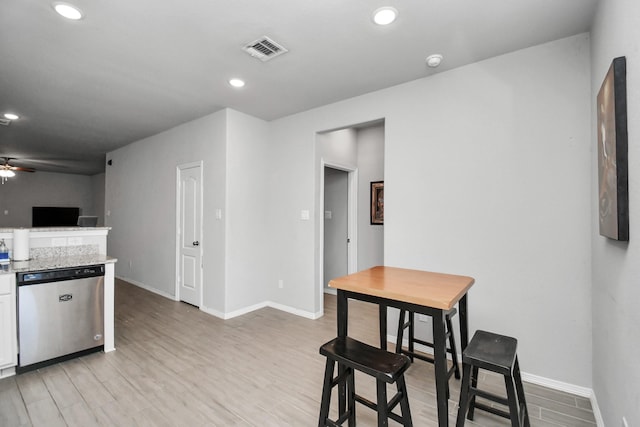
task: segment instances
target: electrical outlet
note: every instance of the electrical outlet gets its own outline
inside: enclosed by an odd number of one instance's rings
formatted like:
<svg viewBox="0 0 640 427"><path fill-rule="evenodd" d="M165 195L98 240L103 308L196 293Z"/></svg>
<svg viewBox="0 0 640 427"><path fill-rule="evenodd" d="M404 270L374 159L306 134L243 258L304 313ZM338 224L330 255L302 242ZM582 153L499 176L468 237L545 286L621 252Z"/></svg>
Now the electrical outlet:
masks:
<svg viewBox="0 0 640 427"><path fill-rule="evenodd" d="M132 271L132 267L133 263L132 265L132 260L130 260L129 263L129 270Z"/></svg>
<svg viewBox="0 0 640 427"><path fill-rule="evenodd" d="M278 280L278 287L279 289L283 289L284 285L284 283L282 279Z"/></svg>

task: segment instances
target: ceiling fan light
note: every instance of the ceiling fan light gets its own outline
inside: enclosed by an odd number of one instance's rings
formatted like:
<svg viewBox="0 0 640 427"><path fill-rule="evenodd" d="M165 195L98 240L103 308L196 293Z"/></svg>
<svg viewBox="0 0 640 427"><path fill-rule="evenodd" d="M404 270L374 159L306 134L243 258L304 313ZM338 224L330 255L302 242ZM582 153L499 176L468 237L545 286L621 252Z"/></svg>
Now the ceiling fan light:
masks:
<svg viewBox="0 0 640 427"><path fill-rule="evenodd" d="M13 170L5 169L0 169L0 177L5 178L15 177L15 172L11 171Z"/></svg>
<svg viewBox="0 0 640 427"><path fill-rule="evenodd" d="M68 19L73 20L79 20L83 18L83 13L77 7L67 3L59 2L55 2L57 3L53 3L53 7L56 12L62 16Z"/></svg>

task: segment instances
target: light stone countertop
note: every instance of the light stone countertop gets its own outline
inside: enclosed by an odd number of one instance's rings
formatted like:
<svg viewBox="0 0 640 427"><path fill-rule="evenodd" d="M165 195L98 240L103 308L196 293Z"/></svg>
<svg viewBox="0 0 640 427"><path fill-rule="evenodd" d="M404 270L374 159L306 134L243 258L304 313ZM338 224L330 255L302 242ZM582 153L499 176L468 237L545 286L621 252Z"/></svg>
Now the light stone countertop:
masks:
<svg viewBox="0 0 640 427"><path fill-rule="evenodd" d="M7 264L0 264L0 274L13 274L21 272L45 270L93 265L116 263L118 259L102 254L85 254L81 255L65 256L57 257L33 259L26 261L13 261Z"/></svg>
<svg viewBox="0 0 640 427"><path fill-rule="evenodd" d="M103 230L111 230L111 227L81 227L75 226L73 227L16 227L0 228L0 233L7 233L12 232L16 229L27 229L33 232L57 232L80 231Z"/></svg>

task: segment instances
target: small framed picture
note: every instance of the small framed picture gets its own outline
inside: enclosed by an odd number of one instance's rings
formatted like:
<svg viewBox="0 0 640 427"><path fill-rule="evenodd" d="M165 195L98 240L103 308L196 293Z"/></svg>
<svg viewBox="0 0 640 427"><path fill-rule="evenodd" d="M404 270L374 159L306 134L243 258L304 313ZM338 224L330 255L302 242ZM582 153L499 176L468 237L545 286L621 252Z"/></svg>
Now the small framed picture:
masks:
<svg viewBox="0 0 640 427"><path fill-rule="evenodd" d="M383 225L384 221L384 181L376 181L370 183L370 219L372 225Z"/></svg>

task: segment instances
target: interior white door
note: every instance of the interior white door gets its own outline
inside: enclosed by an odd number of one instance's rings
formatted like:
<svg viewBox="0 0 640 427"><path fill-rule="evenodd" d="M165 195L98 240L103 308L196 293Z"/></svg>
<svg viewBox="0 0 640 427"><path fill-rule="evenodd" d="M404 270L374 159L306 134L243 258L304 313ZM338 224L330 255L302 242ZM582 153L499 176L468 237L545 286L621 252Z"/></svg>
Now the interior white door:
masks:
<svg viewBox="0 0 640 427"><path fill-rule="evenodd" d="M180 183L179 196L179 225L178 229L179 243L179 271L178 275L179 285L179 299L190 304L200 307L202 303L202 247L201 243L202 213L201 165L179 168Z"/></svg>

